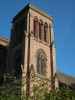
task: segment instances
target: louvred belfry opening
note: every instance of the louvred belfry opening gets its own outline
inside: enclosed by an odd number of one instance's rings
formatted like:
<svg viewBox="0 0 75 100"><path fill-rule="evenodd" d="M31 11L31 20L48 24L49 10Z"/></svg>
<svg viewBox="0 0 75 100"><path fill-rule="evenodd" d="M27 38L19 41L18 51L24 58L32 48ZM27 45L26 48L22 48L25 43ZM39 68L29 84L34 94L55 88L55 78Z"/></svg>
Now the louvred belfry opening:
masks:
<svg viewBox="0 0 75 100"><path fill-rule="evenodd" d="M47 38L48 32L48 24L46 22L44 25L44 41L47 42Z"/></svg>
<svg viewBox="0 0 75 100"><path fill-rule="evenodd" d="M34 32L34 37L38 38L39 27L37 15L35 18L34 16L34 21L33 26L34 24L33 28Z"/></svg>
<svg viewBox="0 0 75 100"><path fill-rule="evenodd" d="M40 20L39 25L39 39L42 40L43 34L43 28L44 30L43 26L43 22L44 21Z"/></svg>

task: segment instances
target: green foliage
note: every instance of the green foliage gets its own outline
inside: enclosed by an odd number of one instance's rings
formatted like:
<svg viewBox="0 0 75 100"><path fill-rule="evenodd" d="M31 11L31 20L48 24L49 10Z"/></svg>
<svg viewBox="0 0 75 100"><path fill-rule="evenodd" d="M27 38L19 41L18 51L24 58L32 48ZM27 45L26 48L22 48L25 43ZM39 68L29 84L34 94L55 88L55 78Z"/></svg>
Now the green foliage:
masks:
<svg viewBox="0 0 75 100"><path fill-rule="evenodd" d="M28 97L28 99L23 95L21 95L21 81L13 81L11 82L10 80L9 82L5 82L1 87L0 85L0 100L75 100L75 91L74 91L70 89L63 88L57 89L53 91L48 91L48 88L44 86L40 86L39 84L39 86L35 85L32 89L33 93L33 96Z"/></svg>
<svg viewBox="0 0 75 100"><path fill-rule="evenodd" d="M69 89L61 88L61 89L48 92L48 90L44 88L38 91L38 89L36 87L35 93L37 92L37 94L35 94L34 95L36 99L33 100L75 100L75 91Z"/></svg>

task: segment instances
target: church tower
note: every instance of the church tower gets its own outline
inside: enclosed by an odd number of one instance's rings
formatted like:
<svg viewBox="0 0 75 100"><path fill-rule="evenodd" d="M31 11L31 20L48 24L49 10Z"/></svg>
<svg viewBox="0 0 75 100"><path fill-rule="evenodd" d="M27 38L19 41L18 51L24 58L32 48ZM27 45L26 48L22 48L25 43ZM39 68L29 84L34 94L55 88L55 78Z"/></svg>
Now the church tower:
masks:
<svg viewBox="0 0 75 100"><path fill-rule="evenodd" d="M54 40L53 23L53 18L50 16L49 16L44 12L39 9L38 9L30 4L28 4L25 8L18 13L13 19L12 23L11 36L9 50L8 66L10 66L9 70L11 73L15 73L17 79L21 78L23 82L26 81L26 85L25 87L27 95L28 95L31 90L32 92L32 87L39 83L43 85L44 82L45 83L46 82L47 87L50 88L55 88L55 83L54 78L55 80L56 66L55 51ZM43 82L42 84L42 80Z"/></svg>

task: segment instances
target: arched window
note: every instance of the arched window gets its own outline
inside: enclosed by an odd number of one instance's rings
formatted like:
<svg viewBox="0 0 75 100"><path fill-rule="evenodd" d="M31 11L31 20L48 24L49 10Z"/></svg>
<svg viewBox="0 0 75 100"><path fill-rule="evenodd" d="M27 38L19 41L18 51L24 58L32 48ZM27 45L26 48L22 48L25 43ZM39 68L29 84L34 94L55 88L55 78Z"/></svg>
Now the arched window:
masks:
<svg viewBox="0 0 75 100"><path fill-rule="evenodd" d="M44 21L40 20L39 25L39 39L41 40L43 37L44 27L43 26L43 22Z"/></svg>
<svg viewBox="0 0 75 100"><path fill-rule="evenodd" d="M44 41L47 42L47 38L48 32L48 24L46 22L44 25Z"/></svg>
<svg viewBox="0 0 75 100"><path fill-rule="evenodd" d="M34 37L38 38L39 27L38 18L37 17L38 16L34 17L34 24L33 22L34 27L33 25L34 29L33 28L34 31Z"/></svg>
<svg viewBox="0 0 75 100"><path fill-rule="evenodd" d="M41 49L39 49L37 53L37 73L42 75L46 75L46 70L47 64L47 60L45 52Z"/></svg>
<svg viewBox="0 0 75 100"><path fill-rule="evenodd" d="M50 37L49 41L51 44L51 24L49 24L49 33Z"/></svg>

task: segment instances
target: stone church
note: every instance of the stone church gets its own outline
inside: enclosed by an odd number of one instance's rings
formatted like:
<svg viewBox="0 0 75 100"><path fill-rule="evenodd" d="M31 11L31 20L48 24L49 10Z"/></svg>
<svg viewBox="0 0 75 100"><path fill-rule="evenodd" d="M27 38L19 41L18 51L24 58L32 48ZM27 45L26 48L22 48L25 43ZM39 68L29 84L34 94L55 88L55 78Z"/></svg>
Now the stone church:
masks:
<svg viewBox="0 0 75 100"><path fill-rule="evenodd" d="M26 95L32 95L33 91L33 88L37 86L42 88L45 87L50 91L51 89L55 89L59 87L64 86L69 88L73 90L75 90L75 78L61 73L56 72L56 57L54 39L53 24L53 17L50 16L46 13L42 11L34 6L30 4L28 4L13 18L12 23L10 38L10 40L7 39L3 37L0 37L0 86L5 82L10 79L11 80L13 81L18 80L22 80L18 82L20 83L20 92L21 94L26 93ZM10 86L12 87L11 84Z"/></svg>
<svg viewBox="0 0 75 100"><path fill-rule="evenodd" d="M6 72L9 73L17 79L17 80L20 79L22 80L22 83L26 81L26 83L23 87L23 88L21 89L26 90L28 96L31 90L32 92L32 87L39 83L40 85L41 83L43 87L44 83L49 89L53 89L57 87L57 82L55 77L56 75L56 60L55 47L54 40L53 23L53 17L50 16L44 12L34 6L30 4L29 4L24 8L13 18L12 22L11 33L10 39L11 40L7 41L8 43L7 49L4 50L7 50L6 63Z"/></svg>

